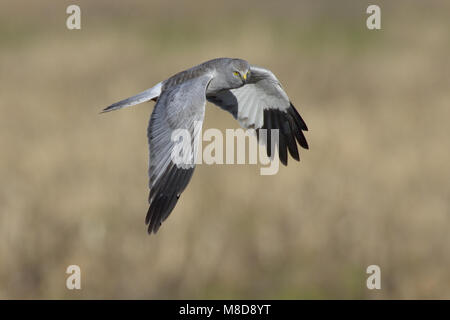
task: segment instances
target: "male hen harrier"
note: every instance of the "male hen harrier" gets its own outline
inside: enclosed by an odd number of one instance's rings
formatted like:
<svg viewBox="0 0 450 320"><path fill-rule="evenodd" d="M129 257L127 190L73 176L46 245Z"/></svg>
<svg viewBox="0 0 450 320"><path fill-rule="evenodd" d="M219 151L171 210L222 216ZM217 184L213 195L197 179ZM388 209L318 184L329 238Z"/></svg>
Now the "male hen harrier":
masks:
<svg viewBox="0 0 450 320"><path fill-rule="evenodd" d="M297 141L302 148L309 149L303 132L308 130L304 121L292 104L274 74L269 70L251 65L246 60L226 58L218 58L206 62L177 74L134 96L113 104L102 111L106 112L152 100L156 101L148 127L148 140L150 153L149 164L149 207L146 217L149 233L156 233L164 220L168 217L191 178L195 167L195 161L183 166L173 162L171 158L174 143L171 139L172 132L177 129L186 129L194 138L190 144L198 143L201 132L197 123L203 123L206 99L231 113L243 128L255 128L261 143L260 129L267 129L267 156L272 157L274 148L278 148L280 161L285 165L287 164L287 149L294 159L299 160ZM278 129L278 141L269 141L273 129ZM193 150L198 146L193 145Z"/></svg>

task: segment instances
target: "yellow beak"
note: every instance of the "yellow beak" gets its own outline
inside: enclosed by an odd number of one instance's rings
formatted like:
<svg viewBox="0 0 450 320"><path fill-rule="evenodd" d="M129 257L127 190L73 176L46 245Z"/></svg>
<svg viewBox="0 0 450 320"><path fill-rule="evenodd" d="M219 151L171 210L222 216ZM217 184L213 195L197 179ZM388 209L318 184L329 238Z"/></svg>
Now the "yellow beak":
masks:
<svg viewBox="0 0 450 320"><path fill-rule="evenodd" d="M241 77L244 79L245 82L247 78L247 74L245 74Z"/></svg>

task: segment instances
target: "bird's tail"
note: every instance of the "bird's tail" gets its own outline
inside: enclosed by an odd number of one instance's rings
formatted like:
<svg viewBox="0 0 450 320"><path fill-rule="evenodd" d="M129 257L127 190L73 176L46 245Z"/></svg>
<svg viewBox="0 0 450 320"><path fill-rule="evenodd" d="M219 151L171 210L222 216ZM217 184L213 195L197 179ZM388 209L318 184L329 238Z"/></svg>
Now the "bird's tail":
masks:
<svg viewBox="0 0 450 320"><path fill-rule="evenodd" d="M117 110L122 108L131 106L145 102L150 100L155 99L161 94L162 84L162 82L159 83L153 87L142 92L136 95L120 101L113 104L107 107L100 112L103 113L111 111L116 110Z"/></svg>

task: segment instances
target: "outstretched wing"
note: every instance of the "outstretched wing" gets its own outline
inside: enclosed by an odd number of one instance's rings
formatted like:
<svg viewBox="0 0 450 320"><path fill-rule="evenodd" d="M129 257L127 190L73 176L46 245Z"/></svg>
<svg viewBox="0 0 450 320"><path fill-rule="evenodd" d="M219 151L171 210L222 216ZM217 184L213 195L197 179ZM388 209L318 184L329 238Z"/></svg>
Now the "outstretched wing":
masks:
<svg viewBox="0 0 450 320"><path fill-rule="evenodd" d="M191 178L195 167L196 154L204 116L206 100L205 94L207 85L211 79L211 75L207 74L181 83L164 90L158 99L150 119L148 130L148 138L150 155L149 164L149 185L150 189L149 200L149 209L145 220L148 225L148 233L157 232L162 222L168 217Z"/></svg>
<svg viewBox="0 0 450 320"><path fill-rule="evenodd" d="M308 149L308 144L302 131L308 131L307 125L292 104L287 95L282 88L280 83L272 72L261 67L251 66L250 71L250 75L245 85L236 89L224 90L206 97L209 101L230 112L243 128L254 128L258 133L258 138L261 143L265 143L264 139L260 139L260 129L267 129L267 153L269 157L273 157L272 146L278 147L280 161L287 166L287 149L292 157L298 161L300 159L297 146L297 141L303 148ZM272 129L279 129L279 141L271 142L270 139Z"/></svg>

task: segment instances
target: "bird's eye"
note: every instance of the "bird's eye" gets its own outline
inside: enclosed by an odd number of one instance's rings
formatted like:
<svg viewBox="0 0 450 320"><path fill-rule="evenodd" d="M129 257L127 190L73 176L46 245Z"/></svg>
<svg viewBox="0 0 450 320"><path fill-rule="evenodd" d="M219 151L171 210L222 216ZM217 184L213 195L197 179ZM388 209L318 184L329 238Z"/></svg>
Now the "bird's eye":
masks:
<svg viewBox="0 0 450 320"><path fill-rule="evenodd" d="M238 77L240 77L240 73L236 71L232 73L234 74L234 75Z"/></svg>

